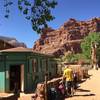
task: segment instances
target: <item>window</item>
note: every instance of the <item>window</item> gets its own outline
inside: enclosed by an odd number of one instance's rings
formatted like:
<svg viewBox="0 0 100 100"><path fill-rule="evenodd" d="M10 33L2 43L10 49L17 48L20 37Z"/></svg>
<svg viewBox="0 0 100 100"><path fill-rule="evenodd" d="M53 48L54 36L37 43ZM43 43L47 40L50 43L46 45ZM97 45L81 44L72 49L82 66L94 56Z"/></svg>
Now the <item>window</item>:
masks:
<svg viewBox="0 0 100 100"><path fill-rule="evenodd" d="M37 59L33 59L32 62L32 66L33 72L38 72L38 64Z"/></svg>
<svg viewBox="0 0 100 100"><path fill-rule="evenodd" d="M46 59L42 59L42 71L44 72L48 71L48 63Z"/></svg>
<svg viewBox="0 0 100 100"><path fill-rule="evenodd" d="M3 61L5 58L5 56L1 55L0 56L0 61Z"/></svg>
<svg viewBox="0 0 100 100"><path fill-rule="evenodd" d="M44 59L42 59L42 71L45 72L46 70L46 60Z"/></svg>

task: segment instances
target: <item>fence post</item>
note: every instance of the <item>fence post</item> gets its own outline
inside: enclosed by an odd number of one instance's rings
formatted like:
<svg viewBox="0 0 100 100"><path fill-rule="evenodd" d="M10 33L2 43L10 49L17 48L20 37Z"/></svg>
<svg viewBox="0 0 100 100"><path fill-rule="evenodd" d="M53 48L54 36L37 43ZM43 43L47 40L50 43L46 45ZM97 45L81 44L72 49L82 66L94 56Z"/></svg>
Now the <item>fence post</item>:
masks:
<svg viewBox="0 0 100 100"><path fill-rule="evenodd" d="M45 76L45 100L49 99L47 97L47 77L48 75L46 71Z"/></svg>

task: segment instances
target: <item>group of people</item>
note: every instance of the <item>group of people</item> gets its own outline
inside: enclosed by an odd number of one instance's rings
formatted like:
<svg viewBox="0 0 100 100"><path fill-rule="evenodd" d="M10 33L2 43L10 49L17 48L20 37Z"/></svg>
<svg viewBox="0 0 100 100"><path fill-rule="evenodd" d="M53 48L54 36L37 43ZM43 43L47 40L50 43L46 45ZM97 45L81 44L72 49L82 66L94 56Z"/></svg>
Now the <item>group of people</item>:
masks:
<svg viewBox="0 0 100 100"><path fill-rule="evenodd" d="M69 96L73 96L74 92L75 89L76 91L77 85L77 73L75 72L73 72L72 68L71 68L68 66L66 66L64 70L63 75L62 84L64 84L65 90L67 95Z"/></svg>
<svg viewBox="0 0 100 100"><path fill-rule="evenodd" d="M63 78L62 79L59 83L58 87L55 89L56 88L51 88L51 92L50 90L49 94L50 92L49 97L50 95L49 99L52 100L65 100L63 99L67 96L73 96L75 91L77 88L77 73L73 72L73 70L68 66L66 66L63 72Z"/></svg>

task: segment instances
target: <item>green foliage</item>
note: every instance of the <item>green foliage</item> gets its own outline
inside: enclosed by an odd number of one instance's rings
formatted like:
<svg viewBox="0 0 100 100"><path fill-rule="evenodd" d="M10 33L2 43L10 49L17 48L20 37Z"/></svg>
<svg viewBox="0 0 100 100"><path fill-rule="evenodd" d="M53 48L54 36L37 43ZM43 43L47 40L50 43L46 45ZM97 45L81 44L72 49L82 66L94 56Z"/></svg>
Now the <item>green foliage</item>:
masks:
<svg viewBox="0 0 100 100"><path fill-rule="evenodd" d="M70 54L66 57L68 62L71 63L78 61L78 59L76 55L74 54Z"/></svg>
<svg viewBox="0 0 100 100"><path fill-rule="evenodd" d="M79 53L77 54L70 54L66 56L66 58L67 62L68 62L72 63L77 62L81 60L84 60L85 58L83 54Z"/></svg>
<svg viewBox="0 0 100 100"><path fill-rule="evenodd" d="M54 9L57 4L56 0L18 0L18 9L24 14L26 19L31 21L33 30L37 32L38 33L42 33L43 28L47 28L48 26L48 24L46 24L54 19L54 17L51 13L51 10L53 7ZM15 1L7 0L3 0L5 1L5 5L4 6L6 9L6 13L5 17L8 18L9 16L9 12L10 12L9 8L14 2Z"/></svg>
<svg viewBox="0 0 100 100"><path fill-rule="evenodd" d="M99 53L100 51L100 45L99 47L100 43L100 33L91 33L85 38L84 39L84 40L81 44L82 52L84 55L85 59L91 59L91 43L94 42L96 43L98 48L97 49L97 53Z"/></svg>
<svg viewBox="0 0 100 100"><path fill-rule="evenodd" d="M97 46L96 55L97 55L97 59L100 60L100 33L98 32L99 33L93 32L95 33L89 33L89 35L88 36L84 38L83 42L81 44L82 53L77 54L69 53L68 55L64 55L62 58L63 62L67 62L72 63L80 61L83 61L89 63L91 60L91 43L95 42Z"/></svg>
<svg viewBox="0 0 100 100"><path fill-rule="evenodd" d="M75 54L71 53L70 53L66 55L62 56L61 60L63 61L61 62L67 62L71 63L83 61L87 63L91 62L91 43L95 42L97 46L97 52L96 50L97 59L100 60L100 33L99 32L97 33L89 33L89 35L88 36L84 38L83 42L81 44L82 53Z"/></svg>

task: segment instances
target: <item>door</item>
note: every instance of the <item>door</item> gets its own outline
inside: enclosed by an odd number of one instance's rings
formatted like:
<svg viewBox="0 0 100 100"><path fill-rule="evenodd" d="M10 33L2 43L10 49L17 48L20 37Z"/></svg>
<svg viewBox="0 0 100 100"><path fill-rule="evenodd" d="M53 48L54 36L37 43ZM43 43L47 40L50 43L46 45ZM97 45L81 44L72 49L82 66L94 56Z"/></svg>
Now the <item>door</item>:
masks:
<svg viewBox="0 0 100 100"><path fill-rule="evenodd" d="M20 71L21 73L21 69L20 65L13 65L11 66L10 67L10 91L14 91L15 87L16 88L19 90L21 90L21 76Z"/></svg>

